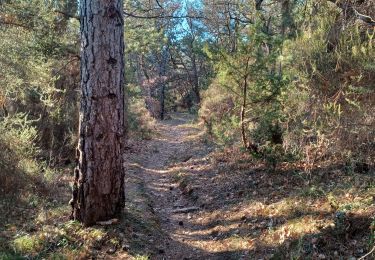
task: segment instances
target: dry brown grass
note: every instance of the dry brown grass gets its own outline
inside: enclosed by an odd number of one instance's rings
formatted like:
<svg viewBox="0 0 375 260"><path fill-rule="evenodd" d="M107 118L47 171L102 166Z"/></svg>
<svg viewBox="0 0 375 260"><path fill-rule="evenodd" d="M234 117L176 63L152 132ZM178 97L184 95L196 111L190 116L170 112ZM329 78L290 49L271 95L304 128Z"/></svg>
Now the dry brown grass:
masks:
<svg viewBox="0 0 375 260"><path fill-rule="evenodd" d="M324 257L328 259L340 256L346 257L350 256L359 257L369 250L373 235L370 229L372 221L371 217L375 209L372 203L375 190L373 179L374 172L361 173L349 171L346 166L323 164L306 173L302 164L283 164L274 172L270 172L237 148L227 148L219 152L215 152L209 155L211 165L207 166L203 159L180 164L178 172L182 172L181 165L185 169L184 176L187 185L193 186L198 205L204 205L204 209L190 220L194 228L187 233L190 239L185 242L192 247L214 254L229 256L272 259L316 259ZM346 212L347 228L342 235L336 230L335 217L338 212ZM194 171L188 170L194 164Z"/></svg>

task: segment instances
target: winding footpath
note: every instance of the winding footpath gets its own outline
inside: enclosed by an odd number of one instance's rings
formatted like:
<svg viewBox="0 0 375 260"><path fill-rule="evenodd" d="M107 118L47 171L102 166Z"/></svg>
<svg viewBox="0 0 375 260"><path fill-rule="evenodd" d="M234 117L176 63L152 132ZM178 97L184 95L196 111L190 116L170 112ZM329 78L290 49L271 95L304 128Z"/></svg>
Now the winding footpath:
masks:
<svg viewBox="0 0 375 260"><path fill-rule="evenodd" d="M204 157L211 149L201 144L197 144L201 130L197 129L193 123L193 117L186 114L173 114L171 119L156 123L157 136L148 142L147 153L141 163L132 165L137 169L137 174L144 182L147 193L152 202L153 210L159 219L161 227L164 234L160 234L161 243L163 248L158 259L213 259L208 252L193 246L201 238L194 235L194 231L200 228L194 225L194 221L200 214L201 208L191 197L189 193L192 189L186 191L181 188L181 183L180 178L183 173L189 171L194 171L196 167L202 170L207 164Z"/></svg>

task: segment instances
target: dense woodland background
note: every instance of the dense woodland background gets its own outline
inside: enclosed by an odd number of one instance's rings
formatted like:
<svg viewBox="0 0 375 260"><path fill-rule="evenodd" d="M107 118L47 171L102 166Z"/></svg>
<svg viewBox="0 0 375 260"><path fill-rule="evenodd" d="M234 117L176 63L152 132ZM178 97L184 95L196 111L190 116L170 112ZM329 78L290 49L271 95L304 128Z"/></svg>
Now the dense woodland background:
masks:
<svg viewBox="0 0 375 260"><path fill-rule="evenodd" d="M300 252L292 256L286 253L276 259L325 259L358 257L373 249L374 231L371 224L373 214L375 139L375 30L375 3L371 0L263 0L184 1L164 0L127 0L124 4L125 30L125 71L127 100L128 140L133 144L154 138L155 125L158 120L168 120L177 112L187 112L195 115L197 124L203 129L202 142L211 144L236 166L246 161L261 166L270 181L280 172L293 172L308 183L302 197L314 198L332 204L331 220L338 226L339 217L362 212L365 227L357 232L359 236L355 240L360 251L327 247L315 255L301 244L294 250L284 244L283 252ZM82 237L99 236L96 230L86 230L72 222L66 222L67 202L55 192L67 187L75 164L80 92L80 50L78 6L76 0L0 0L0 7L0 255L0 259L15 259L19 257L62 259L72 257L68 252L73 250L78 256L86 246L79 241ZM46 237L47 230L43 230L46 212L64 224L55 238ZM334 244L349 244L346 224L343 231L332 240ZM18 206L25 215L35 216L36 223L24 222L14 210ZM336 170L342 174L326 182L324 175ZM362 197L351 204L340 202L345 196ZM350 185L336 194L335 189L343 184ZM68 233L77 232L76 238L68 238ZM305 234L301 231L296 237L300 240ZM145 251L142 255L153 254Z"/></svg>

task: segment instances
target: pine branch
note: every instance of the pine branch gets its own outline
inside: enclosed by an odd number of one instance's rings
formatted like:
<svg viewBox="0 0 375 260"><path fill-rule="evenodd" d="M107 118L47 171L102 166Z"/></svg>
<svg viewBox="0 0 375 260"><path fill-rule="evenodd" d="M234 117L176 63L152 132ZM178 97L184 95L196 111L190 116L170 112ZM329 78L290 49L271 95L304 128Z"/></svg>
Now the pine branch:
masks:
<svg viewBox="0 0 375 260"><path fill-rule="evenodd" d="M79 20L80 18L79 16L72 14L59 10L56 10L55 8L54 12L61 14L68 18L71 18Z"/></svg>
<svg viewBox="0 0 375 260"><path fill-rule="evenodd" d="M19 23L15 22L0 20L0 24L12 26L16 27L20 27L28 30L31 30L32 28L24 24Z"/></svg>
<svg viewBox="0 0 375 260"><path fill-rule="evenodd" d="M347 3L343 4L336 0L328 0L328 1L333 3L338 7L344 11L346 12L350 11L351 15L351 16L355 15L357 19L358 19L372 26L375 26L375 20L371 17L360 13L351 5Z"/></svg>
<svg viewBox="0 0 375 260"><path fill-rule="evenodd" d="M359 20L361 20L366 23L370 25L375 26L375 20L373 20L373 18L369 16L359 13L358 11L353 8L355 14Z"/></svg>

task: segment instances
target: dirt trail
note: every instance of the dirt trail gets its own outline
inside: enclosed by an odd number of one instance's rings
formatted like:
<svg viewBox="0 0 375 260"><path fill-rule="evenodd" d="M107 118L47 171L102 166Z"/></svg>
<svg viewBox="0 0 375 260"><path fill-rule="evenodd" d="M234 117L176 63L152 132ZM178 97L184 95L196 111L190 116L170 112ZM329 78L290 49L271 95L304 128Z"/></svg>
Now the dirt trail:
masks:
<svg viewBox="0 0 375 260"><path fill-rule="evenodd" d="M192 246L198 239L192 231L199 228L192 220L198 217L200 213L202 205L198 205L192 194L194 187L185 187L181 183L182 174L187 171L193 171L199 168L199 172L203 174L204 167L208 165L208 161L205 157L211 148L200 143L198 144L201 131L192 124L193 117L186 114L173 114L171 119L157 123L157 137L147 142L147 148L139 155L143 158L142 162L132 163L133 169L137 169L136 174L143 179L145 186L146 192L151 199L153 210L159 219L161 228L164 234L160 234L159 238L161 246L160 255L155 259L216 259L209 253L196 247Z"/></svg>

